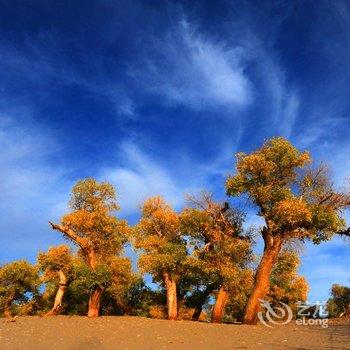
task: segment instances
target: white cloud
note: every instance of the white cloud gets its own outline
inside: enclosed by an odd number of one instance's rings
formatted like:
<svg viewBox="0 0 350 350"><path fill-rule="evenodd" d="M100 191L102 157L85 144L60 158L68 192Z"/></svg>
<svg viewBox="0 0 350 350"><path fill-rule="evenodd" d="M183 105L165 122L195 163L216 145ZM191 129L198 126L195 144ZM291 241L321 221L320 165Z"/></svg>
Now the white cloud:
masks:
<svg viewBox="0 0 350 350"><path fill-rule="evenodd" d="M349 285L350 276L348 272L348 258L350 250L350 244L339 237L335 237L332 241L322 243L319 245L315 245L310 243L306 244L305 252L302 256L302 263L300 273L305 276L311 287L309 295L309 300L313 302L318 300L321 301L328 299L331 285L335 283Z"/></svg>
<svg viewBox="0 0 350 350"><path fill-rule="evenodd" d="M1 195L0 208L0 244L9 248L0 263L15 257L26 257L33 260L39 249L45 249L50 245L62 242L61 236L51 230L48 225L48 220L59 220L60 216L67 210L67 203L74 179L67 179L69 169L52 161L56 154L60 154L62 150L58 146L49 130L44 130L37 126L32 125L27 118L2 117L0 119L0 169L0 191ZM120 164L102 169L97 166L90 175L102 180L111 181L116 187L122 209L121 216L134 214L138 212L138 207L145 198L156 195L161 195L177 209L181 208L184 203L184 195L188 193L194 194L205 188L210 188L209 178L218 173L217 167L223 167L227 160L227 144L219 155L217 159L207 164L196 163L192 160L183 159L178 161L177 167L168 167L163 164L131 142L127 142L120 145ZM188 178L185 171L177 173L178 169L187 169L190 160L191 168L196 175ZM233 159L229 159L230 166Z"/></svg>
<svg viewBox="0 0 350 350"><path fill-rule="evenodd" d="M63 173L60 168L49 164L49 157L58 150L57 146L44 131L32 126L21 118L20 122L13 118L2 116L0 118L0 191L1 195L0 206L0 246L9 248L2 253L2 259L25 256L33 259L38 250L33 250L33 242L37 243L37 249L46 248L48 244L55 244L60 237L52 233L48 226L48 220L56 220L64 211L69 191L70 184L63 179Z"/></svg>
<svg viewBox="0 0 350 350"><path fill-rule="evenodd" d="M349 186L350 174L349 153L350 155L350 144L342 145L335 143L328 148L327 156L327 160L334 175L334 181L337 186L341 187L345 185Z"/></svg>
<svg viewBox="0 0 350 350"><path fill-rule="evenodd" d="M182 104L194 109L199 109L218 105L234 107L243 107L249 104L252 98L252 86L245 72L245 55L243 47L228 47L225 43L202 37L185 19L162 40L154 39L149 51L145 53L145 58L140 63L140 67L130 67L129 74L149 92L162 96L167 103Z"/></svg>
<svg viewBox="0 0 350 350"><path fill-rule="evenodd" d="M50 86L53 81L58 82L66 86L72 86L77 85L91 93L104 98L107 104L113 108L119 117L134 118L136 113L136 106L133 100L128 94L126 87L121 85L117 80L112 81L106 76L101 73L103 70L99 61L94 61L92 56L87 57L92 60L87 62L94 71L93 78L85 76L77 70L61 52L65 51L60 47L61 43L59 38L53 33L46 32L41 34L39 31L38 36L30 39L28 37L24 45L20 50L16 50L12 47L0 44L1 64L3 67L4 74L8 74L8 79L19 76L22 80L30 82L41 87L46 85Z"/></svg>
<svg viewBox="0 0 350 350"><path fill-rule="evenodd" d="M217 156L205 162L196 161L183 154L177 155L172 154L172 157L176 160L176 164L170 165L166 165L144 150L136 143L129 140L119 145L118 153L121 164L97 170L97 178L102 181L108 181L114 184L118 195L121 208L121 213L127 215L134 214L145 199L151 196L160 195L172 204L176 209L180 209L185 203L185 195L190 194L195 195L199 193L203 190L215 191L218 178L221 184L222 194L224 196L224 182L223 177L232 172L234 157L233 157L237 144L230 145L228 142L223 144Z"/></svg>
<svg viewBox="0 0 350 350"><path fill-rule="evenodd" d="M293 132L293 127L298 117L300 101L297 89L289 84L285 71L279 61L274 55L274 51L265 46L265 43L257 37L249 37L246 41L249 52L257 64L256 67L255 78L262 83L260 92L266 95L264 105L269 106L268 112L268 116L261 116L270 121L269 127L274 129L276 133L287 138L291 136Z"/></svg>
<svg viewBox="0 0 350 350"><path fill-rule="evenodd" d="M303 149L312 149L311 155L314 155L316 163L323 162L329 165L331 173L331 177L336 187L341 187L346 184L346 180L350 180L350 165L348 161L350 150L350 144L347 139L342 139L337 136L337 131L342 130L346 130L348 122L346 118L337 117L335 112L334 115L325 108L324 107L323 113L317 109L314 110L315 121L310 123L299 139L297 139L297 145ZM322 114L323 118L320 117Z"/></svg>
<svg viewBox="0 0 350 350"><path fill-rule="evenodd" d="M299 110L299 100L295 92L290 94L286 94L285 96L284 105L282 108L282 122L283 126L282 127L282 135L288 138L291 136L293 129L294 124L297 118Z"/></svg>
<svg viewBox="0 0 350 350"><path fill-rule="evenodd" d="M106 180L112 182L115 186L117 190L122 211L123 214L134 214L143 201L148 197L156 195L161 195L175 207L181 206L185 193L193 191L194 187L183 185L178 181L176 181L174 176L158 163L143 152L135 144L129 143L123 143L120 148L120 153L124 162L124 166L119 166L112 168L103 169L98 177L102 180Z"/></svg>

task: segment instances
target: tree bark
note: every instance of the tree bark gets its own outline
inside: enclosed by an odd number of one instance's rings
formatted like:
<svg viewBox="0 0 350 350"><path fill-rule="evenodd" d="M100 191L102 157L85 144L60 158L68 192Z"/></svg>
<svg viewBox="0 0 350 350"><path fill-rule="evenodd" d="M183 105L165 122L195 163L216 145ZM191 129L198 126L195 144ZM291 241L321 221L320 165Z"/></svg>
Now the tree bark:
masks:
<svg viewBox="0 0 350 350"><path fill-rule="evenodd" d="M95 269L97 265L97 259L96 254L94 249L89 246L86 246L83 251L87 258L87 261L89 265L92 269Z"/></svg>
<svg viewBox="0 0 350 350"><path fill-rule="evenodd" d="M250 296L246 307L245 312L243 323L246 324L255 324L259 321L257 316L260 309L260 299L264 299L268 291L270 284L270 276L274 265L281 250L282 246L282 242L281 238L273 236L269 233L263 232L264 243L265 243L263 255L257 270L255 277L254 287L252 292Z"/></svg>
<svg viewBox="0 0 350 350"><path fill-rule="evenodd" d="M99 316L100 306L100 301L103 293L103 289L101 286L97 286L91 293L89 299L88 308L88 312L87 316L90 317L97 317ZM94 249L91 245L90 243L85 243L85 245L81 248L84 255L91 270L95 270L98 264L98 257L95 250Z"/></svg>
<svg viewBox="0 0 350 350"><path fill-rule="evenodd" d="M215 289L215 284L211 284L203 291L196 302L195 306L195 310L192 316L192 321L198 321L201 314L203 305L205 304L210 294L212 294Z"/></svg>
<svg viewBox="0 0 350 350"><path fill-rule="evenodd" d="M65 236L73 241L83 249L84 249L87 247L88 243L87 239L79 236L71 229L69 227L57 224L55 224L49 221L49 223L51 226L53 230L57 230L64 234Z"/></svg>
<svg viewBox="0 0 350 350"><path fill-rule="evenodd" d="M88 311L88 317L98 317L99 315L100 306L100 302L103 290L101 287L96 287L91 293L89 300Z"/></svg>
<svg viewBox="0 0 350 350"><path fill-rule="evenodd" d="M103 287L97 286L91 293L90 295L88 309L88 317L99 317L100 303L103 291ZM89 266L94 270L96 268L97 264L97 259L95 251L91 247L87 247L85 250L86 255Z"/></svg>
<svg viewBox="0 0 350 350"><path fill-rule="evenodd" d="M213 308L211 322L214 323L221 323L223 318L226 306L229 298L229 294L228 293L224 288L225 287L221 286L218 292L216 299L216 301Z"/></svg>
<svg viewBox="0 0 350 350"><path fill-rule="evenodd" d="M71 229L67 226L56 224L49 222L53 229L59 231L72 240L81 248L83 254L86 258L90 268L94 270L96 267L98 262L97 255L93 247L89 241L85 238L79 236ZM103 292L103 287L96 287L90 294L88 310L88 317L99 317L100 300Z"/></svg>
<svg viewBox="0 0 350 350"><path fill-rule="evenodd" d="M166 289L167 295L167 307L168 319L171 320L176 320L177 318L177 291L176 282L172 279L171 279L167 273L164 273L164 281Z"/></svg>
<svg viewBox="0 0 350 350"><path fill-rule="evenodd" d="M198 321L202 311L202 308L204 303L200 305L199 304L195 306L195 309L191 319L193 320L191 321Z"/></svg>
<svg viewBox="0 0 350 350"><path fill-rule="evenodd" d="M68 280L66 276L62 270L58 270L59 282L59 287L56 294L53 307L52 308L45 316L49 316L58 315L60 312L62 307L62 303L65 292L67 288L67 282Z"/></svg>
<svg viewBox="0 0 350 350"><path fill-rule="evenodd" d="M13 297L11 297L7 299L4 306L4 317L12 317L11 305L13 300Z"/></svg>
<svg viewBox="0 0 350 350"><path fill-rule="evenodd" d="M350 319L350 304L349 304L343 315L343 317L348 318Z"/></svg>

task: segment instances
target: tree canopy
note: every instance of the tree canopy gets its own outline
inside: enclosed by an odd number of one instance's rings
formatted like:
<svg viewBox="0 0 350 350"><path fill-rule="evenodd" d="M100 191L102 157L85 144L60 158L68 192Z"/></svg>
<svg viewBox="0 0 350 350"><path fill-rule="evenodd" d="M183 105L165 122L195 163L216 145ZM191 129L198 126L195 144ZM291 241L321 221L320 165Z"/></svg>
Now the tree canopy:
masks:
<svg viewBox="0 0 350 350"><path fill-rule="evenodd" d="M116 199L116 193L114 188L111 184L104 182L100 183L91 178L87 179L78 181L72 190L72 195L69 204L72 211L62 217L61 224L59 225L51 223L52 228L63 233L64 237L71 241L80 248L80 253L85 261L89 270L89 283L92 287L89 303L89 308L88 315L92 317L98 316L99 312L100 302L103 291L108 284L111 276L108 266L115 255L121 253L130 231L127 221L118 219L115 215L115 211L119 209Z"/></svg>
<svg viewBox="0 0 350 350"><path fill-rule="evenodd" d="M144 202L141 212L141 218L135 229L135 246L142 251L139 260L139 265L142 271L149 273L153 276L154 281L162 283L167 291L167 299L168 319L177 319L177 283L182 274L186 272L187 258L187 254L186 243L180 231L180 216L166 203L162 197L157 196L149 199Z"/></svg>
<svg viewBox="0 0 350 350"><path fill-rule="evenodd" d="M261 148L248 154L242 153L237 153L237 162L235 174L227 178L226 185L227 195L236 196L246 195L257 208L259 216L263 218L265 223L261 231L264 242L264 253L257 271L253 291L248 301L244 322L249 323L256 323L259 309L259 300L264 298L269 288L271 272L278 256L284 244L292 239L311 240L315 243L330 239L336 233L342 231L346 228L343 212L349 206L350 200L348 193L337 192L331 183L327 168L323 166L311 167L311 157L308 152L299 150L284 138L278 137L266 141Z"/></svg>
<svg viewBox="0 0 350 350"><path fill-rule="evenodd" d="M200 198L190 198L190 207L184 209L181 215L181 226L183 234L188 235L193 252L189 260L193 268L201 278L202 285L204 283L202 302L207 292L207 298L213 291L217 291L216 301L221 304L217 306L217 315L215 315L216 308L214 307L213 314L216 322L221 322L226 304L230 293L235 293L239 294L239 290L244 288L247 277L251 272L249 265L252 259L251 238L244 235L242 226L244 218L243 213L235 209L229 207L228 203L221 204L214 201L209 193L203 193ZM199 301L201 293L197 292ZM218 296L222 296L221 302Z"/></svg>
<svg viewBox="0 0 350 350"><path fill-rule="evenodd" d="M184 271L186 264L187 253L186 248L186 243L180 231L180 219L178 214L160 197L154 197L145 201L142 208L141 216L141 220L135 228L135 246L142 250L139 261L139 265L142 271L152 274L155 281L159 282L163 281L165 272L173 279L179 278Z"/></svg>
<svg viewBox="0 0 350 350"><path fill-rule="evenodd" d="M288 141L282 138L274 138L265 142L263 146L250 154L237 153L237 170L235 175L228 178L226 184L227 193L231 196L238 196L246 193L251 200L258 208L258 214L265 219L266 227L270 234L279 236L284 240L295 238L310 239L317 243L323 240L330 239L334 233L345 228L345 222L341 212L349 205L349 198L347 194L339 193L332 187L327 168L322 165L314 169L310 167L311 157L308 152L301 152Z"/></svg>
<svg viewBox="0 0 350 350"><path fill-rule="evenodd" d="M23 303L28 300L28 293L37 294L40 283L37 268L24 260L18 260L3 266L0 270L0 299L4 312L4 316L11 316L12 312L11 308L12 308L14 302Z"/></svg>

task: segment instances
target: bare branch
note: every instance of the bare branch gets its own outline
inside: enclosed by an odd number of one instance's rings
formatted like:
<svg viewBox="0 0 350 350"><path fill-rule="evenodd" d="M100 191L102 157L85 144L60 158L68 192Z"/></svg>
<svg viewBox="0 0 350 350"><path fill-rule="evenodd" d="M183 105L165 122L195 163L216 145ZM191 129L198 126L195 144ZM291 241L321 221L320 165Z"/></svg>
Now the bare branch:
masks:
<svg viewBox="0 0 350 350"><path fill-rule="evenodd" d="M320 205L330 199L334 194L335 193L331 193L322 198L318 204Z"/></svg>
<svg viewBox="0 0 350 350"><path fill-rule="evenodd" d="M350 227L349 227L345 230L337 232L337 234L348 237L350 237Z"/></svg>
<svg viewBox="0 0 350 350"><path fill-rule="evenodd" d="M64 234L64 235L72 240L77 244L83 249L87 247L88 245L87 240L79 236L71 229L69 227L57 224L55 224L49 221L49 223L51 226L53 230L57 230Z"/></svg>

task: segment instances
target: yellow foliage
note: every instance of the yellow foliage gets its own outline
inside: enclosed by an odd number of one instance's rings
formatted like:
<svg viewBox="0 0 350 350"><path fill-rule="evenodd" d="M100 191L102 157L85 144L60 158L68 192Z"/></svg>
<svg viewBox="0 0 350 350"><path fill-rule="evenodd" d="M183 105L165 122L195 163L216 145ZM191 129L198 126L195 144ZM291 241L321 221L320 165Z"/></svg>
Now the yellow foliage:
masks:
<svg viewBox="0 0 350 350"><path fill-rule="evenodd" d="M181 306L178 311L178 319L181 320L191 320L193 315L195 311L195 309L193 308L182 306Z"/></svg>
<svg viewBox="0 0 350 350"><path fill-rule="evenodd" d="M335 192L330 183L326 169L322 166L314 171L307 167L312 161L309 152L302 152L297 149L288 141L280 137L276 137L266 141L261 148L249 154L239 153L237 157L237 168L235 175L228 177L226 184L227 193L232 196L237 196L246 193L259 209L259 214L265 219L266 227L265 234L278 235L284 239L299 238L308 238L317 243L322 240L327 239L335 232L344 227L344 221L341 217L341 210L349 204L349 196Z"/></svg>
<svg viewBox="0 0 350 350"><path fill-rule="evenodd" d="M163 306L155 305L150 307L149 312L150 317L156 319L164 319L167 317L165 307Z"/></svg>
<svg viewBox="0 0 350 350"><path fill-rule="evenodd" d="M99 183L93 179L86 179L80 181L73 187L70 205L73 211L62 217L62 225L69 228L74 231L75 235L86 240L96 253L102 259L111 255L120 253L125 242L130 233L130 229L126 221L116 218L112 213L120 208L116 201L116 196L114 188L110 183ZM76 243L72 237L66 236L69 239Z"/></svg>
<svg viewBox="0 0 350 350"><path fill-rule="evenodd" d="M142 208L142 216L139 222L134 229L134 239L135 247L142 251L139 261L139 266L143 272L151 273L156 281L162 281L164 272L169 274L174 278L180 275L186 260L186 245L181 235L180 228L180 221L179 216L161 197L157 196L146 200Z"/></svg>
<svg viewBox="0 0 350 350"><path fill-rule="evenodd" d="M71 273L73 265L73 259L70 248L66 245L60 245L56 247L50 247L47 253L40 252L38 255L38 264L40 269L44 274L43 276L46 281L54 280L58 280L57 271L62 270L67 276Z"/></svg>
<svg viewBox="0 0 350 350"><path fill-rule="evenodd" d="M298 301L306 301L309 288L307 283L304 277L298 275L297 271L300 264L300 259L297 253L292 251L282 251L279 256L272 272L270 289L268 294L272 301L281 301L289 305L293 308L295 308Z"/></svg>

